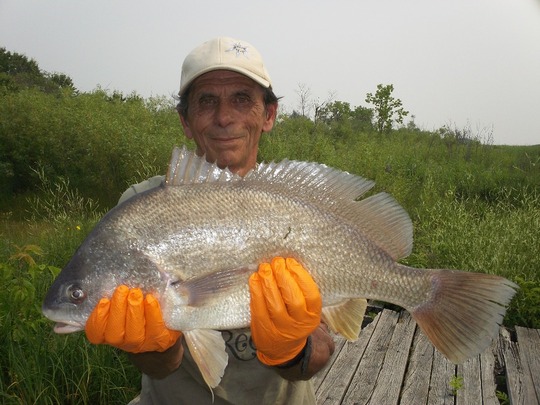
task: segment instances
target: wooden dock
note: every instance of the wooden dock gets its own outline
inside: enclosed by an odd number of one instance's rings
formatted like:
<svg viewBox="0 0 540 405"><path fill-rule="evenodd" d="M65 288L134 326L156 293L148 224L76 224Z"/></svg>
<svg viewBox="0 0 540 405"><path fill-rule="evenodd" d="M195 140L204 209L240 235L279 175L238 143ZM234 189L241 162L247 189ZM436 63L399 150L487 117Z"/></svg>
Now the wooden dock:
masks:
<svg viewBox="0 0 540 405"><path fill-rule="evenodd" d="M385 308L362 331L357 342L347 342L342 338L336 336L336 350L328 366L313 378L318 404L388 405L392 404L461 405L481 404L500 405L506 393L508 399L507 404L540 405L540 330L516 327L515 337L502 327L498 340L482 354L457 367L437 352L406 311L396 312Z"/></svg>

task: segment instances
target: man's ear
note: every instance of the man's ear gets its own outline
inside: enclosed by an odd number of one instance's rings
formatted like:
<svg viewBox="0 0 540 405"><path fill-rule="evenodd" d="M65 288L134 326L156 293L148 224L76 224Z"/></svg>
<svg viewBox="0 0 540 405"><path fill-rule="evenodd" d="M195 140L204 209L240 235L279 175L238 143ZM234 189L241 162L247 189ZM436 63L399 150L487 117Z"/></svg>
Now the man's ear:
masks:
<svg viewBox="0 0 540 405"><path fill-rule="evenodd" d="M193 136L190 129L189 124L185 117L181 114L179 112L179 117L184 131L184 135L189 139L193 139Z"/></svg>
<svg viewBox="0 0 540 405"><path fill-rule="evenodd" d="M268 132L272 129L277 115L277 111L278 105L277 103L266 104L266 118L262 128L263 133L264 132Z"/></svg>

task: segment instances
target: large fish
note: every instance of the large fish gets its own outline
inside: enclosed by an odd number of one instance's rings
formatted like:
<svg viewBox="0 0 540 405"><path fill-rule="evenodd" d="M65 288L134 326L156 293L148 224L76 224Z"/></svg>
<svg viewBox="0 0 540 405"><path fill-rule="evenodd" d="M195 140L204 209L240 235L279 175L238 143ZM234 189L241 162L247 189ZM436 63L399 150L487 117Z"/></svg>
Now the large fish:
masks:
<svg viewBox="0 0 540 405"><path fill-rule="evenodd" d="M308 270L319 287L323 302L323 320L335 331L352 340L358 337L368 299L390 302L408 310L435 347L454 363L460 363L484 350L497 334L507 306L518 286L499 276L449 270L415 269L396 262L412 251L412 223L403 208L388 194L380 193L358 200L374 186L373 182L320 164L294 161L262 164L242 178L207 162L185 149L175 148L163 185L137 195L114 208L98 223L51 286L43 305L43 315L56 322L55 332L66 333L82 330L90 313L102 297L110 297L116 286L123 284L154 294L160 302L166 324L172 329L181 330L207 384L212 388L218 385L227 364L225 344L219 331L250 326L248 278L261 262L266 262L277 256L294 257Z"/></svg>

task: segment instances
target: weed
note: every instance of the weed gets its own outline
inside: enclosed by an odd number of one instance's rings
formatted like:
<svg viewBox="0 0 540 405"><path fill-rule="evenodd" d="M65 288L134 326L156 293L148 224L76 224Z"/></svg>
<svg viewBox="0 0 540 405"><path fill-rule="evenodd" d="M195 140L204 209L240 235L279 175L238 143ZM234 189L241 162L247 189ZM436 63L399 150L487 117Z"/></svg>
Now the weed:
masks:
<svg viewBox="0 0 540 405"><path fill-rule="evenodd" d="M497 390L496 392L496 396L499 401L500 405L510 405L510 400L508 394L504 392Z"/></svg>
<svg viewBox="0 0 540 405"><path fill-rule="evenodd" d="M455 396L459 390L463 388L464 380L462 376L457 376L455 375L450 379L449 384L450 387L453 395Z"/></svg>

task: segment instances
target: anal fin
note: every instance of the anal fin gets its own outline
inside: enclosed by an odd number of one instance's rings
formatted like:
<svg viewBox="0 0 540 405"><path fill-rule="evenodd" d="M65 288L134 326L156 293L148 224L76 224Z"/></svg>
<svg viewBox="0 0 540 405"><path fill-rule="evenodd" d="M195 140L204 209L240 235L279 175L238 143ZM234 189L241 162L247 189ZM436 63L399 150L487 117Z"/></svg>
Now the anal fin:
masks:
<svg viewBox="0 0 540 405"><path fill-rule="evenodd" d="M195 329L197 330L185 331L183 333L190 352L200 371L204 380L210 388L215 388L220 382L224 374L224 371L228 363L228 355L225 349L225 343L220 332L215 330L205 329Z"/></svg>
<svg viewBox="0 0 540 405"><path fill-rule="evenodd" d="M367 307L367 300L364 298L355 298L330 306L325 306L322 310L322 319L329 327L333 331L340 334L350 341L353 341L357 339L361 329L362 324Z"/></svg>

